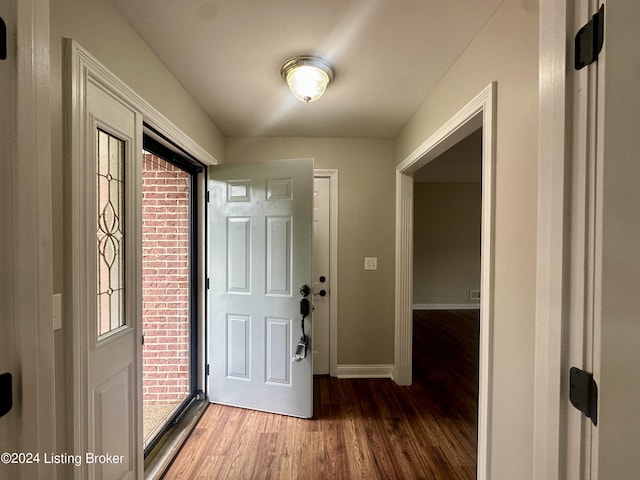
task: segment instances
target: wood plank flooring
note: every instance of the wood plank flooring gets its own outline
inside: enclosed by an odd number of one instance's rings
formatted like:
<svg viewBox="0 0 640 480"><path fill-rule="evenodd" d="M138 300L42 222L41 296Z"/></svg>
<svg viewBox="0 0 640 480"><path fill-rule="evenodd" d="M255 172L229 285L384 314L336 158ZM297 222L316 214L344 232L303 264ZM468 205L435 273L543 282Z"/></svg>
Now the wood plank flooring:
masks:
<svg viewBox="0 0 640 480"><path fill-rule="evenodd" d="M388 379L340 379L317 376L314 381L315 418L307 420L211 404L166 474L165 479L222 479L226 480L291 479L309 480L340 479L392 479L463 480L476 478L478 359L479 315L477 311L425 311L414 314L414 385L401 388Z"/></svg>

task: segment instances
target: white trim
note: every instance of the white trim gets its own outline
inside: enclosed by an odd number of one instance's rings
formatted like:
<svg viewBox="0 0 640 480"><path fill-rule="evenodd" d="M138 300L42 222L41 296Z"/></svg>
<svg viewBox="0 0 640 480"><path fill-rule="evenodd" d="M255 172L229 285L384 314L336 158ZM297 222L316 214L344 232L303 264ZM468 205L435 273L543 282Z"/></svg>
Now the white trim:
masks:
<svg viewBox="0 0 640 480"><path fill-rule="evenodd" d="M13 272L2 272L3 275L13 273L11 280L12 285L14 314L10 320L15 329L15 348L18 358L18 371L13 372L18 432L16 451L37 453L55 451L56 439L55 410L55 360L52 321L53 269L51 151L51 123L49 103L50 90L49 77L50 73L49 0L19 0L14 3L16 24L15 37L9 40L15 48L8 48L8 55L15 55L16 95L14 156L10 153L13 188L12 232L13 236ZM37 465L19 466L18 476L41 479L55 478L55 466L41 463Z"/></svg>
<svg viewBox="0 0 640 480"><path fill-rule="evenodd" d="M390 364L373 364L369 365L337 365L336 376L343 379L348 378L393 378L394 365Z"/></svg>
<svg viewBox="0 0 640 480"><path fill-rule="evenodd" d="M564 233L566 196L565 179L567 120L566 116L567 24L567 1L541 0L539 11L539 76L538 189L536 309L534 391L534 416L533 477L542 480L559 480L563 475L560 468L561 392L564 309L566 305L563 268L564 264Z"/></svg>
<svg viewBox="0 0 640 480"><path fill-rule="evenodd" d="M208 166L218 164L218 160L182 131L166 117L123 82L76 42L70 39L65 39L65 42L72 44L74 50L84 63L90 66L103 83L110 85L119 92L118 97L124 102L131 105L143 115L144 122L167 137L176 145L183 149L199 161Z"/></svg>
<svg viewBox="0 0 640 480"><path fill-rule="evenodd" d="M496 97L496 83L492 82L396 167L396 289L395 354L394 379L401 384L411 384L412 317L411 313L413 284L412 271L413 247L412 243L413 207L413 181L412 174L479 127L483 127L482 158L482 228L481 276L479 380L478 417L478 448L477 479L482 480L490 479L490 449L491 401L493 360L492 351L494 244L495 175Z"/></svg>
<svg viewBox="0 0 640 480"><path fill-rule="evenodd" d="M592 150L592 161L595 179L591 195L593 214L593 230L590 235L592 243L589 250L593 263L587 295L591 294L593 301L591 308L591 318L583 339L586 351L584 356L587 368L591 367L596 382L602 382L602 364L603 304L604 284L603 273L604 253L603 249L604 223L604 197L605 193L604 176L605 148L605 111L606 101L605 92L607 47L600 52L596 65L592 64L589 68L597 71L597 79L590 78L590 86L594 91L591 97L593 114L589 125L591 136L587 142ZM601 429L592 425L589 419L581 416L583 429L581 437L585 460L589 480L597 480L601 478L599 466L601 462L600 435ZM605 0L597 0L596 4L598 8L604 5ZM621 108L612 106L613 111ZM607 29L605 16L605 37ZM619 389L617 394L624 394ZM607 124L612 125L610 120ZM636 19L637 15L631 17Z"/></svg>
<svg viewBox="0 0 640 480"><path fill-rule="evenodd" d="M464 304L412 304L412 310L480 310L480 303L466 303Z"/></svg>
<svg viewBox="0 0 640 480"><path fill-rule="evenodd" d="M207 357L207 290L206 286L207 276L207 252L208 248L207 239L207 202L206 198L207 192L207 169L203 169L197 176L196 180L197 186L197 191L201 192L196 200L198 203L197 207L198 215L197 223L198 231L194 232L197 237L198 246L197 257L197 284L196 286L198 298L198 320L197 324L198 346L198 354L196 367L197 389L207 393L207 375L206 371Z"/></svg>
<svg viewBox="0 0 640 480"><path fill-rule="evenodd" d="M412 381L412 363L413 323L412 314L413 290L413 178L401 172L398 167L396 171L396 217L395 288L395 316L394 349L394 381L400 385L410 385Z"/></svg>
<svg viewBox="0 0 640 480"><path fill-rule="evenodd" d="M330 237L329 241L330 247L330 268L329 283L331 290L329 297L330 321L330 376L338 376L337 356L338 332L338 222L338 196L339 186L337 169L314 169L314 177L328 178L330 182Z"/></svg>
<svg viewBox="0 0 640 480"><path fill-rule="evenodd" d="M479 104L488 94L486 91L489 86L470 102L411 153L396 167L398 171L407 174L413 173L421 168L477 129L483 126L483 117L479 114L483 108ZM467 119L461 124L460 119ZM491 85L495 85L494 81Z"/></svg>

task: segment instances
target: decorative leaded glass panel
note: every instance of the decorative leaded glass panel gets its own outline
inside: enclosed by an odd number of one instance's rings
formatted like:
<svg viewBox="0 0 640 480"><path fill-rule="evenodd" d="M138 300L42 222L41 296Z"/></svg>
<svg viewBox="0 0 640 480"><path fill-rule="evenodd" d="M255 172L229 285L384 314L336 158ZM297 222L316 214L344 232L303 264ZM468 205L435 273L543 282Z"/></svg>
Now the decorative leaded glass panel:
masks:
<svg viewBox="0 0 640 480"><path fill-rule="evenodd" d="M125 142L99 129L97 133L97 287L97 325L98 337L103 336L127 324L125 314L124 245L124 162Z"/></svg>

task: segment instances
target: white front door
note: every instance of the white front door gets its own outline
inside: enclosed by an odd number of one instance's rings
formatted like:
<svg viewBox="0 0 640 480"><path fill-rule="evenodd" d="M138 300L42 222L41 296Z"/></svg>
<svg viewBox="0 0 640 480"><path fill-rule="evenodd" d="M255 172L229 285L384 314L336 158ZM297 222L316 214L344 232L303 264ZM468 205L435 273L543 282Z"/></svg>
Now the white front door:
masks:
<svg viewBox="0 0 640 480"><path fill-rule="evenodd" d="M86 430L76 431L75 453L86 454L77 472L81 478L120 480L142 478L142 454L140 384L140 319L141 315L140 286L141 239L140 235L142 116L135 108L115 96L113 91L90 75L86 80L85 115L78 116L81 158L74 159L72 187L74 315L76 319L75 332L79 343L76 366L80 400L75 407L81 426L86 422Z"/></svg>
<svg viewBox="0 0 640 480"><path fill-rule="evenodd" d="M313 161L308 159L216 166L209 169L209 309L209 397L212 402L308 418L313 416L312 326L309 316L302 320L300 288L304 285L310 287L312 279L312 215ZM307 352L299 348L303 328L308 338Z"/></svg>

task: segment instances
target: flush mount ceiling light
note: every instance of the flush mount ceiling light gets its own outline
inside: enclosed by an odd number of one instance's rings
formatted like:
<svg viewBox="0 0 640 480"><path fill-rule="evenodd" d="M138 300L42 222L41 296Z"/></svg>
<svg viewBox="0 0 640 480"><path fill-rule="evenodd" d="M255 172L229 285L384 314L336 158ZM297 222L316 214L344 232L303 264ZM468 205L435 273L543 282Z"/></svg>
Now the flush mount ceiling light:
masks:
<svg viewBox="0 0 640 480"><path fill-rule="evenodd" d="M315 101L323 95L327 86L334 79L334 72L332 66L321 58L310 56L296 56L286 61L281 69L281 74L283 78L288 85L293 95L300 100L307 103Z"/></svg>

